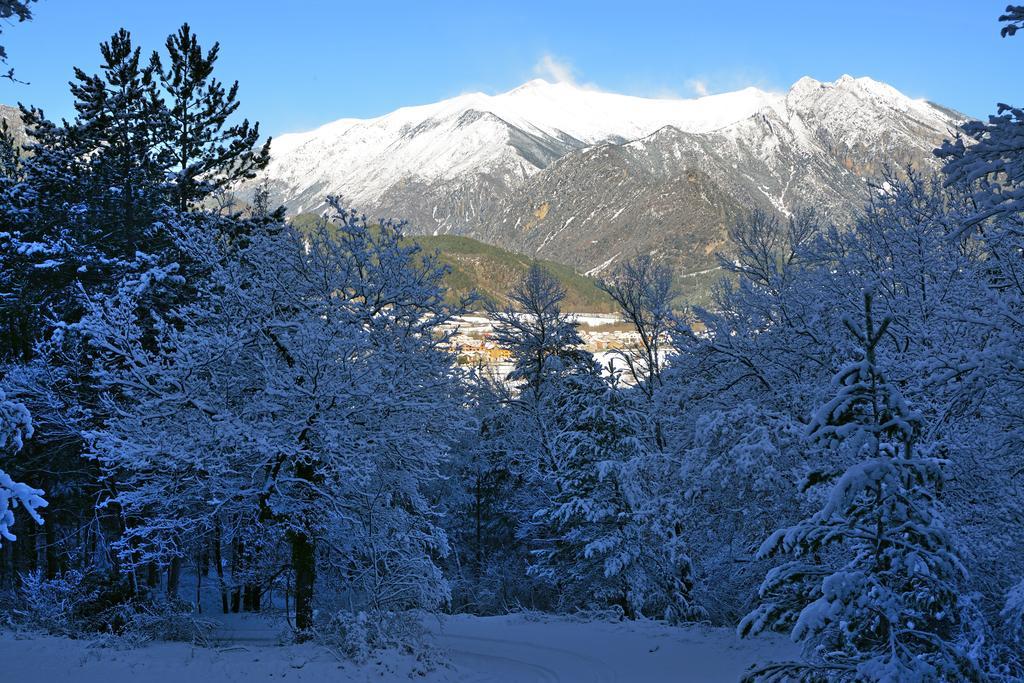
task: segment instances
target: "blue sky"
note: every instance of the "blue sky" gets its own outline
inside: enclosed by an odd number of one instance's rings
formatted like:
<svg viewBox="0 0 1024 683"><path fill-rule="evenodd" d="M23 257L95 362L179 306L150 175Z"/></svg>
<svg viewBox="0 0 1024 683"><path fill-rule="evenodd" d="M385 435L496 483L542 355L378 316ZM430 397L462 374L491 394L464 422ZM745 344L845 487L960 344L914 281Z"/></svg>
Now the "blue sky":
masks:
<svg viewBox="0 0 1024 683"><path fill-rule="evenodd" d="M378 116L402 105L429 102L473 90L499 92L537 76L568 76L604 89L632 94L690 96L753 85L781 91L804 74L830 81L845 73L872 76L916 97L924 97L978 117L992 112L997 101L1023 101L1018 66L1024 56L1024 36L1001 40L996 20L1007 0L859 0L855 2L796 0L732 0L659 2L636 0L574 2L555 0L373 2L225 0L39 0L33 22L5 27L1 39L24 86L0 80L0 103L26 102L41 106L54 118L72 113L67 84L74 64L93 71L99 62L97 44L123 25L147 51L157 48L182 21L189 21L204 43L221 42L220 78L241 81L242 113L273 134L307 129L337 118Z"/></svg>

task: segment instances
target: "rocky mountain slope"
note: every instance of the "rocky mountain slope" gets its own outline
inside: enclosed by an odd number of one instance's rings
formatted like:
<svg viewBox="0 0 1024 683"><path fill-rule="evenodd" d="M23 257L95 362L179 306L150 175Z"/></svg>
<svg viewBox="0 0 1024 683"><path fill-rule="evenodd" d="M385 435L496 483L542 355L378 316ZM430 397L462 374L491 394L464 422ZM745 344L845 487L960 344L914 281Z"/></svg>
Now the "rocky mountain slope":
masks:
<svg viewBox="0 0 1024 683"><path fill-rule="evenodd" d="M25 128L22 122L20 112L17 107L0 104L0 122L6 123L10 132L13 137L16 144L21 145L26 142Z"/></svg>
<svg viewBox="0 0 1024 683"><path fill-rule="evenodd" d="M598 273L636 252L657 251L689 274L714 267L714 252L723 246L726 225L756 206L785 216L799 206L815 206L836 220L844 220L868 199L869 183L887 166L934 166L931 151L964 119L960 114L922 100L915 100L876 80L845 76L828 84L804 77L783 94L752 89L689 100L637 98L537 80L501 95L469 94L429 105L410 107L370 120L342 119L307 133L282 136L272 144L273 159L265 176L274 197L295 212L319 210L326 195L336 194L367 215L403 217L418 234L465 234L514 251L571 265L581 272Z"/></svg>

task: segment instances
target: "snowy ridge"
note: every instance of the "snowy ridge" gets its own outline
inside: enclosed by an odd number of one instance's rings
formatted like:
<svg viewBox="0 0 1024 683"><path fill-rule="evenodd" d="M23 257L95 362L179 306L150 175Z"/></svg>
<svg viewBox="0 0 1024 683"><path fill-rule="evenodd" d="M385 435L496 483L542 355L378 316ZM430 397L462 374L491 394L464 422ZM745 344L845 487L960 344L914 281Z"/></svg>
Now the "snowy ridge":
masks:
<svg viewBox="0 0 1024 683"><path fill-rule="evenodd" d="M274 140L268 177L281 185L282 199L298 212L308 207L309 188L316 188L320 195L334 193L360 204L373 203L403 177L414 176L431 181L455 178L474 171L523 178L572 149L601 142L630 140L648 135L667 124L692 132L708 132L750 116L762 108L780 106L782 96L753 88L695 99L651 99L601 92L565 83L550 83L538 78L508 92L497 95L471 93L432 104L402 108L383 116L367 120L340 119L309 132L284 135ZM531 155L513 140L512 128L533 139L541 147L550 147L547 154Z"/></svg>
<svg viewBox="0 0 1024 683"><path fill-rule="evenodd" d="M830 84L804 77L783 94L752 88L693 99L652 99L597 91L566 83L550 83L538 78L503 94L470 93L432 104L406 107L373 119L340 119L308 132L283 135L272 142L273 159L267 175L277 186L282 200L298 212L317 202L316 194L336 193L357 204L373 204L393 185L407 176L433 182L476 172L523 178L573 149L609 141L623 142L645 137L668 125L687 133L702 134L722 129L766 111L773 111L807 142L807 116L840 125L848 143L877 138L888 117L878 116L879 109L902 113L930 127L951 127L954 123L946 113L922 100L913 100L888 85L870 79L845 76ZM513 128L550 150L532 155L514 139Z"/></svg>
<svg viewBox="0 0 1024 683"><path fill-rule="evenodd" d="M339 119L310 132L282 135L273 142L275 155L284 155L308 143L320 144L339 141L349 135L358 136L369 130L404 132L428 122L459 117L469 111L486 112L526 131L556 137L567 135L590 144L617 138L630 139L644 136L665 125L672 125L691 132L704 132L716 129L750 116L763 107L776 105L782 100L780 95L752 88L694 99L660 99L636 97L593 90L567 83L550 83L540 78L501 94L470 93L436 103L402 108L380 117L369 119Z"/></svg>
<svg viewBox="0 0 1024 683"><path fill-rule="evenodd" d="M866 182L887 167L932 164L931 152L961 121L953 113L871 79L844 76L831 83L802 77L785 93L752 88L693 99L655 99L622 95L537 79L502 94L469 93L431 104L406 107L373 119L340 119L312 131L281 136L272 143L272 160L265 174L273 197L295 213L320 210L327 195L339 195L346 204L373 216L393 216L411 221L411 231L424 234L457 233L594 272L619 254L642 250L678 251L664 235L704 226L697 250L672 255L687 272L712 267L708 255L716 240L708 221L721 228L741 210L759 206L785 217L798 206L813 204L838 217L864 204ZM692 232L682 240L693 245Z"/></svg>

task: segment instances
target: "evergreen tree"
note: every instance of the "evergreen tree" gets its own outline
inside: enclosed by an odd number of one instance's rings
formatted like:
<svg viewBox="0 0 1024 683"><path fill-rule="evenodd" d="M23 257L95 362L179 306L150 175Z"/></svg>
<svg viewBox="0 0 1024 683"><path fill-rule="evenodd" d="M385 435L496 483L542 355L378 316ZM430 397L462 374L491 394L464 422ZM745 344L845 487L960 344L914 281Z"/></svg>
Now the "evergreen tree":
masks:
<svg viewBox="0 0 1024 683"><path fill-rule="evenodd" d="M918 453L921 416L908 407L897 387L884 378L877 353L891 319L874 324L871 291L864 292L863 324L845 323L861 349L860 358L834 375L835 395L814 414L807 431L810 439L854 458L853 464L836 479L831 492L820 511L795 525L775 532L759 549L762 556L785 552L798 558L770 571L760 589L764 602L739 623L743 635L791 625L793 640L804 643L810 663L773 663L751 671L748 680L819 680L896 681L975 680L981 673L962 638L971 625L960 596L966 572L942 520L937 500L945 460ZM818 560L830 551L843 561L835 571Z"/></svg>
<svg viewBox="0 0 1024 683"><path fill-rule="evenodd" d="M533 595L524 578L524 568L529 559L517 536L520 517L517 493L523 485L518 469L512 467L511 444L516 442L515 431L520 425L516 415L509 409L512 399L508 385L482 371L473 373L467 383L470 417L476 426L455 449L448 468L450 475L438 489L438 502L447 517L446 529L454 547L450 572L452 578L453 608L480 613L500 613L511 602L529 603Z"/></svg>
<svg viewBox="0 0 1024 683"><path fill-rule="evenodd" d="M162 174L155 156L155 129L161 107L149 68L140 65L140 50L132 45L130 34L122 29L99 47L103 58L102 74L89 75L77 67L71 89L77 114L75 121L56 124L34 107L20 108L29 141L15 179L6 180L0 210L8 228L0 245L0 261L15 274L16 304L2 310L8 333L2 357L30 359L34 344L45 336L48 318L56 322L72 322L81 312L76 291L109 291L119 275L132 267L141 250L153 256L166 246L154 224L162 203Z"/></svg>
<svg viewBox="0 0 1024 683"><path fill-rule="evenodd" d="M235 181L251 178L269 162L270 138L259 147L259 123L252 124L246 119L239 123L228 126L229 119L239 109L237 80L228 89L212 75L219 53L219 43L215 43L205 54L190 26L186 23L166 40L167 66L156 51L152 55L150 67L156 75L165 94L166 106L160 128L161 142L160 158L171 175L169 202L181 211L197 208L212 193Z"/></svg>
<svg viewBox="0 0 1024 683"><path fill-rule="evenodd" d="M647 421L634 395L592 373L572 377L566 382L563 410L569 422L559 439L560 467L554 474L554 491L550 504L533 514L544 524L539 546L533 552L534 562L529 571L557 585L564 607L618 605L630 619L643 613L650 587L644 574L643 555L654 549L647 547L640 510L645 502L641 475L648 451Z"/></svg>
<svg viewBox="0 0 1024 683"><path fill-rule="evenodd" d="M77 67L71 89L77 114L69 140L77 143L74 155L84 165L86 174L71 181L85 193L85 203L90 239L106 253L131 258L137 249L155 252L160 245L154 244L158 236L150 232L156 211L162 202L161 192L164 179L157 157L157 133L163 113L163 104L157 91L153 67L141 65L141 49L133 45L129 32L121 29L100 46L102 74L89 75Z"/></svg>
<svg viewBox="0 0 1024 683"><path fill-rule="evenodd" d="M17 150L10 136L0 137L0 272L0 360L29 364L0 374L5 384L39 418L33 441L24 448L13 476L42 484L51 493L47 519L47 568L51 573L72 554L59 537L62 532L75 543L97 531L114 536L120 533L110 507L98 512L99 524L89 512L101 486L96 462L82 459L83 434L102 420L107 406L89 380L92 350L82 345L78 336L64 333L84 315L86 301L112 296L121 280L163 270L175 276L150 281L135 304L173 317L177 301L197 294L192 283L201 276L187 251L180 250L171 226L189 219L168 203L178 185L168 180L168 111L161 89L159 64L146 64L127 31L120 30L100 46L103 67L95 76L77 68L71 88L76 110L75 120L55 123L34 107L20 108L28 137L25 150ZM268 212L254 221L213 221L227 233L212 238L233 241L256 224L269 231L281 214ZM224 143L203 138L218 135L216 128L191 129L190 143L201 150ZM160 337L156 316L144 318L146 344ZM221 100L229 115L238 106L227 97ZM89 529L61 531L64 523ZM207 172L223 175L219 166ZM91 552L75 552L79 559Z"/></svg>

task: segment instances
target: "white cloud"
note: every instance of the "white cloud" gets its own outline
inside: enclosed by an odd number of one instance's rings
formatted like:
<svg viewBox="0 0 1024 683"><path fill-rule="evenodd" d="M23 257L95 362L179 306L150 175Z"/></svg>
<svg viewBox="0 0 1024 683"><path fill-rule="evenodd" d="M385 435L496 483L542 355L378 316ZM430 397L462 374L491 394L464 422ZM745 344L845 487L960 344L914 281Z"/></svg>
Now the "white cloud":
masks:
<svg viewBox="0 0 1024 683"><path fill-rule="evenodd" d="M549 54L544 54L534 67L534 71L536 75L554 82L576 84L572 65Z"/></svg>
<svg viewBox="0 0 1024 683"><path fill-rule="evenodd" d="M687 87L696 95L699 97L703 97L711 94L707 82L701 79L691 79L686 82Z"/></svg>

